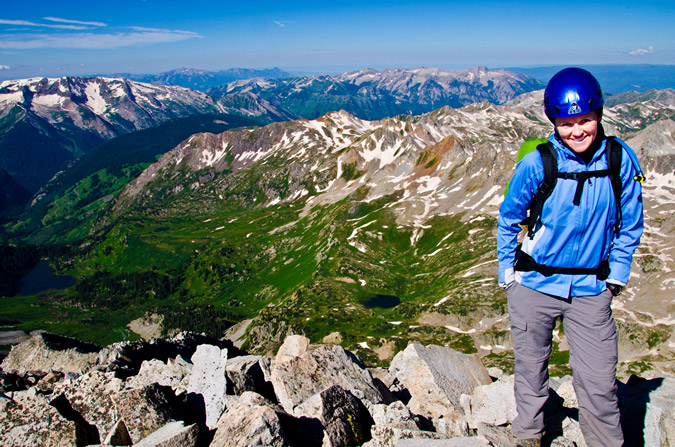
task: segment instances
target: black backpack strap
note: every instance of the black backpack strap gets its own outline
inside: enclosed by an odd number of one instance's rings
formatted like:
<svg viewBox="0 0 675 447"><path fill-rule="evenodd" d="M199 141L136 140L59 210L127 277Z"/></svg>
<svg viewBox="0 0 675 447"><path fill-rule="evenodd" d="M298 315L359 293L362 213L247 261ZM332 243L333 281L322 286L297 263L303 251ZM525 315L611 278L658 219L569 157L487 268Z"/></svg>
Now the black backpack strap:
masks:
<svg viewBox="0 0 675 447"><path fill-rule="evenodd" d="M536 224L541 214L544 203L551 194L557 181L557 160L553 144L549 141L536 146L541 156L544 173L544 178L537 191L530 209L530 215L528 221L528 236L533 237Z"/></svg>
<svg viewBox="0 0 675 447"><path fill-rule="evenodd" d="M622 145L612 137L607 137L606 149L609 175L616 203L617 212L616 221L614 229L615 233L619 232L621 226L622 216L621 196L622 194L623 186L621 178L621 169L623 149Z"/></svg>
<svg viewBox="0 0 675 447"><path fill-rule="evenodd" d="M608 176L610 173L609 169L603 170L589 171L577 172L557 172L557 178L570 179L577 181L577 187L575 191L575 195L573 200L573 204L578 206L580 204L584 183L590 178L597 177L601 177Z"/></svg>
<svg viewBox="0 0 675 447"><path fill-rule="evenodd" d="M610 271L609 262L607 259L603 261L595 268L561 267L553 267L537 263L530 255L520 250L518 254L518 259L514 268L517 271L536 271L547 277L555 274L578 275L595 275L598 280L606 280L609 276Z"/></svg>

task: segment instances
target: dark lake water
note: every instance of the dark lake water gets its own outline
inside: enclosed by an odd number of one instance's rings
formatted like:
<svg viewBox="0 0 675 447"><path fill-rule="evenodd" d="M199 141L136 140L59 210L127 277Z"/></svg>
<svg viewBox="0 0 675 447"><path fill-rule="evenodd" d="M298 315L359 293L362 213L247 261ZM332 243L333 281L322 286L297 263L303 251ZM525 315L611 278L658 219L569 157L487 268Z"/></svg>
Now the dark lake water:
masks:
<svg viewBox="0 0 675 447"><path fill-rule="evenodd" d="M380 295L378 294L366 300L361 301L361 304L370 309L377 308L386 308L384 309L392 308L400 304L401 301L398 297L389 295Z"/></svg>
<svg viewBox="0 0 675 447"><path fill-rule="evenodd" d="M45 262L41 262L30 272L19 281L18 286L18 291L16 296L26 296L35 294L52 289L64 289L76 284L76 278L69 276L53 276L51 267Z"/></svg>

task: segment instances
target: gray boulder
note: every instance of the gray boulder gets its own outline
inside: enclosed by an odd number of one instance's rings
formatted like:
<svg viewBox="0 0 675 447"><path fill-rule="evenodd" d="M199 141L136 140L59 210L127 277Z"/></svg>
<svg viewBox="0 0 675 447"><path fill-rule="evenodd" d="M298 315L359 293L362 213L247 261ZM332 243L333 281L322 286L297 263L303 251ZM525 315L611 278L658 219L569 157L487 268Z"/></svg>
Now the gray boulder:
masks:
<svg viewBox="0 0 675 447"><path fill-rule="evenodd" d="M188 402L195 414L204 414L204 424L210 429L214 429L225 407L225 398L227 382L226 375L227 350L211 345L199 345L191 359L193 366L188 386Z"/></svg>
<svg viewBox="0 0 675 447"><path fill-rule="evenodd" d="M418 430L385 426L376 425L371 428L372 439L361 447L394 447L402 440L449 440L448 437L442 434L430 431Z"/></svg>
<svg viewBox="0 0 675 447"><path fill-rule="evenodd" d="M241 447L258 446L283 447L289 445L279 415L279 408L256 393L250 392L244 392L238 402L236 406L225 411L217 423L215 434L209 447Z"/></svg>
<svg viewBox="0 0 675 447"><path fill-rule="evenodd" d="M491 445L485 438L479 437L458 437L444 440L418 439L403 439L396 442L394 447L491 447Z"/></svg>
<svg viewBox="0 0 675 447"><path fill-rule="evenodd" d="M277 400L271 382L269 381L270 361L268 357L248 355L228 359L226 366L226 373L228 381L227 394L240 395L246 391L252 391L260 394L270 399Z"/></svg>
<svg viewBox="0 0 675 447"><path fill-rule="evenodd" d="M45 374L51 371L55 371L81 374L86 372L96 364L97 356L101 348L93 344L82 342L72 338L45 333L38 333L26 341L13 346L9 354L3 361L0 367L4 372L22 375L29 373L40 374Z"/></svg>
<svg viewBox="0 0 675 447"><path fill-rule="evenodd" d="M621 400L623 429L627 442L636 445L644 445L650 447L667 447L675 444L675 377L669 377L640 381L633 386L630 395ZM631 391L630 387L624 387L624 394Z"/></svg>
<svg viewBox="0 0 675 447"><path fill-rule="evenodd" d="M295 416L301 418L317 419L323 427L322 447L343 447L363 444L370 439L370 429L373 424L373 420L363 403L352 394L336 384L307 399L301 404L295 407Z"/></svg>
<svg viewBox="0 0 675 447"><path fill-rule="evenodd" d="M170 388L156 384L152 384L143 388L127 390L111 395L118 417L122 420L132 441L137 442L163 427L179 418L181 414L173 401L174 396Z"/></svg>
<svg viewBox="0 0 675 447"><path fill-rule="evenodd" d="M430 418L444 418L457 419L461 417L463 412L460 400L461 394L472 394L475 386L492 384L491 379L484 365L476 354L467 355L448 348L433 345L425 346L416 343L408 345L405 350L398 353L394 358L389 369L389 374L397 379L398 385L408 392L410 396L408 406L412 412Z"/></svg>
<svg viewBox="0 0 675 447"><path fill-rule="evenodd" d="M71 380L65 380L56 384L52 397L52 405L56 406L62 413L66 412L73 415L70 419L80 418L95 427L101 438L103 438L114 429L120 417L118 410L110 397L123 391L123 383L121 379L116 378L112 372L105 373L93 370L88 373Z"/></svg>
<svg viewBox="0 0 675 447"><path fill-rule="evenodd" d="M178 394L187 390L193 365L185 360L180 356L174 359L169 359L165 362L155 359L143 361L138 374L130 377L125 381L125 386L129 388L141 388L154 383L170 387Z"/></svg>
<svg viewBox="0 0 675 447"><path fill-rule="evenodd" d="M278 356L271 369L271 380L279 402L287 413L293 414L295 406L301 403L310 397L334 385L338 385L360 399L366 399L373 403L385 403L389 402L368 371L359 359L340 346L311 345L307 350L296 351L299 355L290 355L284 344L279 352L284 352L283 356ZM294 347L298 341L293 340Z"/></svg>
<svg viewBox="0 0 675 447"><path fill-rule="evenodd" d="M134 447L196 447L197 443L199 430L196 424L186 425L181 421L176 421L168 424L157 430L134 445Z"/></svg>
<svg viewBox="0 0 675 447"><path fill-rule="evenodd" d="M516 415L516 406L514 392L514 380L513 376L508 376L490 384L477 386L471 395L463 394L460 398L461 405L470 428L474 429L478 428L479 423L486 423L496 425L501 425L512 422Z"/></svg>
<svg viewBox="0 0 675 447"><path fill-rule="evenodd" d="M91 437L84 428L65 418L51 405L48 399L41 395L35 393L35 390L13 393L12 400L0 399L0 444L4 447L47 446L60 447L67 447L100 442L95 433Z"/></svg>

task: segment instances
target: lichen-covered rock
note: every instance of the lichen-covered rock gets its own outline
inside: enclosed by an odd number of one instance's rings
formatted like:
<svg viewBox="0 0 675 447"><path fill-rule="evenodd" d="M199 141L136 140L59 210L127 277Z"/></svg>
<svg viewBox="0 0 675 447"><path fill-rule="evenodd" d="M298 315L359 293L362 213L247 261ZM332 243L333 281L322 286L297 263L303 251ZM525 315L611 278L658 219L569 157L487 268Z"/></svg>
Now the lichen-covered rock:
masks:
<svg viewBox="0 0 675 447"><path fill-rule="evenodd" d="M374 425L371 430L372 439L361 446L364 447L393 447L398 446L400 441L405 439L426 440L442 440L446 441L450 439L445 435L430 431L408 429L384 426Z"/></svg>
<svg viewBox="0 0 675 447"><path fill-rule="evenodd" d="M227 385L226 372L226 366L228 351L212 345L200 345L191 358L193 365L188 387L188 398L193 411L204 414L204 423L209 429L213 429L225 408L225 397Z"/></svg>
<svg viewBox="0 0 675 447"><path fill-rule="evenodd" d="M177 394L187 391L191 371L193 365L185 360L180 356L174 359L169 359L165 362L154 359L143 361L138 374L130 377L125 381L125 386L131 388L141 388L154 383L171 387Z"/></svg>
<svg viewBox="0 0 675 447"><path fill-rule="evenodd" d="M209 447L251 447L255 446L284 447L289 445L278 412L274 405L256 393L246 391L239 400L238 405L225 411L217 423L215 434Z"/></svg>
<svg viewBox="0 0 675 447"><path fill-rule="evenodd" d="M417 430L421 428L408 408L400 401L394 401L390 405L380 404L372 405L369 410L373 419L375 425L385 426L399 428L414 430Z"/></svg>
<svg viewBox="0 0 675 447"><path fill-rule="evenodd" d="M164 426L133 445L133 447L196 447L197 445L199 430L196 424L186 425L181 421L175 421Z"/></svg>
<svg viewBox="0 0 675 447"><path fill-rule="evenodd" d="M293 413L294 407L313 395L318 393L334 385L338 385L354 394L358 399L366 399L373 403L390 403L388 399L376 384L369 372L356 357L339 346L313 346L298 356L292 356L282 362L273 362L271 372L271 379L279 402L288 413Z"/></svg>
<svg viewBox="0 0 675 447"><path fill-rule="evenodd" d="M467 437L457 437L445 440L417 439L402 439L395 444L395 447L491 447L491 444L484 438L479 436Z"/></svg>
<svg viewBox="0 0 675 447"><path fill-rule="evenodd" d="M155 384L139 389L124 390L111 396L119 419L123 420L132 441L137 442L169 423L178 419L181 415L173 398L173 394L170 388Z"/></svg>
<svg viewBox="0 0 675 447"><path fill-rule="evenodd" d="M284 339L283 343L280 347L275 358L276 363L281 363L292 360L294 358L299 357L306 353L309 347L309 338L299 335L290 335Z"/></svg>
<svg viewBox="0 0 675 447"><path fill-rule="evenodd" d="M389 369L389 374L395 377L398 382L411 396L408 406L413 413L432 418L438 418L443 417L455 419L461 417L462 413L460 398L462 394L472 394L475 387L492 383L491 379L479 357L475 354L467 355L448 348L432 345L426 347L417 343L408 345L405 350L398 353L394 358Z"/></svg>
<svg viewBox="0 0 675 447"><path fill-rule="evenodd" d="M100 439L88 437L88 433L75 423L65 418L51 405L46 397L30 390L13 393L12 400L0 399L0 445L4 447L24 447L28 446L69 447L77 445L86 445L85 443L98 443Z"/></svg>
<svg viewBox="0 0 675 447"><path fill-rule="evenodd" d="M50 371L69 372L81 374L86 372L96 364L97 355L102 348L93 344L82 342L72 338L45 333L38 333L26 341L12 347L10 352L0 366L5 373L14 373L22 375L29 373L38 373L45 374Z"/></svg>
<svg viewBox="0 0 675 447"><path fill-rule="evenodd" d="M96 426L101 437L111 432L120 417L116 407L111 399L111 395L117 394L123 390L123 382L110 372L106 373L94 370L73 380L67 379L56 384L54 388L53 397L64 396L56 403L70 408L90 424Z"/></svg>
<svg viewBox="0 0 675 447"><path fill-rule="evenodd" d="M270 362L268 357L249 355L228 359L226 366L226 373L228 381L228 385L227 390L228 394L240 395L246 391L253 391L271 399L277 400L271 383L268 379L267 381L266 373L270 367Z"/></svg>
<svg viewBox="0 0 675 447"><path fill-rule="evenodd" d="M487 385L481 385L476 387L471 395L463 394L460 398L460 402L469 426L475 430L480 422L496 425L502 425L511 422L517 414L514 392L514 381L513 376L509 376L503 379Z"/></svg>
<svg viewBox="0 0 675 447"><path fill-rule="evenodd" d="M337 385L334 385L311 397L296 407L294 413L296 417L303 417L320 420L323 430L323 447L343 447L363 444L370 439L370 428L374 422L363 403L349 392Z"/></svg>

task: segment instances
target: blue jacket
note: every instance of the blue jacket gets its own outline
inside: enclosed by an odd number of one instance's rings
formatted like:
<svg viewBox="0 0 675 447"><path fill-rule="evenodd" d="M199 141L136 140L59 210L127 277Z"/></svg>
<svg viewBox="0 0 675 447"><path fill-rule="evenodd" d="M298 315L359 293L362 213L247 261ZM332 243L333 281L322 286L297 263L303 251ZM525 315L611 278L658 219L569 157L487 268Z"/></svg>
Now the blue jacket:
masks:
<svg viewBox="0 0 675 447"><path fill-rule="evenodd" d="M595 268L604 260L608 259L611 272L607 281L622 285L628 282L633 254L639 244L643 229L643 209L641 185L634 177L642 173L634 152L622 141L617 139L623 146L621 173L623 188L621 199L623 216L620 231L615 234L614 227L616 220L616 202L609 177L597 177L585 182L580 205L574 206L573 200L577 185L577 180L559 178L551 195L544 204L541 215L542 225L531 238L524 236L522 250L530 255L538 263L553 267L576 268ZM534 151L523 158L518 164L501 207L498 228L499 284L507 284L514 280L529 288L558 297L584 296L600 294L606 287L605 281L598 280L595 275L555 274L547 277L536 271L514 272L517 239L522 227L518 225L527 217L527 211L544 177L542 161L539 151ZM588 166L576 153L561 144L553 134L550 138L557 154L559 172L593 171L607 169L606 140L602 141Z"/></svg>

